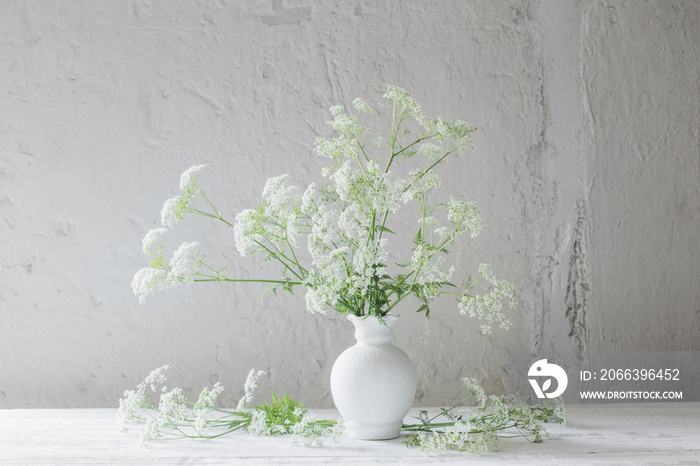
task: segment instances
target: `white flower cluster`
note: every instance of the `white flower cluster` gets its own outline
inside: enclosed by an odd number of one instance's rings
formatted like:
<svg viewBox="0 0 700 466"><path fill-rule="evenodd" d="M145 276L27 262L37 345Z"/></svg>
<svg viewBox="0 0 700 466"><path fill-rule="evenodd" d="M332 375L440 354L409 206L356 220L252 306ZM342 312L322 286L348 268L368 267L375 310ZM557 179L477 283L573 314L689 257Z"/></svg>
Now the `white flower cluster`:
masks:
<svg viewBox="0 0 700 466"><path fill-rule="evenodd" d="M143 252L150 256L158 256L163 248L161 241L162 236L169 230L166 228L157 228L149 230L146 235L142 241L143 247Z"/></svg>
<svg viewBox="0 0 700 466"><path fill-rule="evenodd" d="M289 185L289 175L285 174L280 176L268 179L263 192L263 202L255 209L247 209L238 214L234 227L234 236L236 247L240 254L244 256L251 247L257 252L269 247L281 251L288 247L297 247L297 239L299 235L299 220L300 211L297 206L301 199L297 194L298 187Z"/></svg>
<svg viewBox="0 0 700 466"><path fill-rule="evenodd" d="M503 305L505 304L514 309L515 305L512 286L508 281L497 280L489 269L487 264L481 264L479 270L480 276L491 284L491 290L488 294L481 296L468 294L472 285L467 287L461 298L458 305L460 313L475 317L485 322L481 327L482 333L490 333L493 323L498 322L500 327L506 329L510 327L512 323L502 312Z"/></svg>
<svg viewBox="0 0 700 466"><path fill-rule="evenodd" d="M146 268L143 268L136 272L132 280L131 286L134 293L138 297L141 304L145 302L147 296L163 290L170 287L171 282L168 280L166 271L159 269L150 267Z"/></svg>
<svg viewBox="0 0 700 466"><path fill-rule="evenodd" d="M319 422L316 416L312 414L305 414L299 422L292 426L291 431L294 435L289 442L294 445L301 445L309 447L320 447L325 445L329 442L335 445L337 445L343 437L345 433L345 424L342 419L337 421L330 427Z"/></svg>
<svg viewBox="0 0 700 466"><path fill-rule="evenodd" d="M139 298L140 303L144 303L148 296L168 288L177 288L184 284L191 284L197 273L199 259L198 242L185 242L175 252L169 264L161 257L155 258L150 267L143 268L136 272L131 283L133 291ZM154 247L160 252L162 246L158 245ZM149 231L147 237L152 236Z"/></svg>
<svg viewBox="0 0 700 466"><path fill-rule="evenodd" d="M122 431L127 431L132 424L146 423L146 417L143 409L149 407L150 403L148 399L149 389L154 392L157 390L160 385L164 384L166 379L165 375L166 371L170 369L170 366L165 365L150 372L146 379L137 386L136 390L128 390L123 393L123 397L119 401L119 407L117 411L117 417ZM142 444L147 443L151 436L144 433L141 438ZM149 432L153 430L158 426L150 419Z"/></svg>
<svg viewBox="0 0 700 466"><path fill-rule="evenodd" d="M204 388L199 397L192 410L192 414L194 417L194 428L199 432L203 431L208 427L207 424L208 417L214 407L216 401L224 390L224 388L218 381L212 388L206 387Z"/></svg>
<svg viewBox="0 0 700 466"><path fill-rule="evenodd" d="M244 387L244 395L239 401L236 409L240 411L248 408L248 405L253 401L254 392L257 387L260 377L266 373L261 370L256 372L254 369L251 369L246 379Z"/></svg>
<svg viewBox="0 0 700 466"><path fill-rule="evenodd" d="M168 232L168 227L172 227L186 216L197 211L193 200L196 195L201 192L197 184L197 176L207 165L194 165L187 170L180 176L180 189L184 192L166 201L161 212L161 220L164 227L150 229L142 240L143 252L151 258L150 267L143 268L136 272L132 280L132 289L142 305L148 296L169 288L177 288L183 285L191 284L198 273L198 268L201 263L199 259L198 242L185 242L176 250L171 260L167 260L163 254L164 247L162 243L163 236Z"/></svg>
<svg viewBox="0 0 700 466"><path fill-rule="evenodd" d="M431 170L426 172L417 169L410 172L410 181L401 195L404 202L407 202L412 199L421 200L429 192L439 187L441 183L438 175Z"/></svg>
<svg viewBox="0 0 700 466"><path fill-rule="evenodd" d="M199 191L196 181L197 174L204 169L207 165L198 165L191 167L181 175L180 183L180 187L183 193L167 200L164 204L161 213L161 223L165 226L172 228L177 223L197 209L193 203L194 198Z"/></svg>
<svg viewBox="0 0 700 466"><path fill-rule="evenodd" d="M197 174L203 170L207 166L203 164L203 165L192 166L181 175L180 182L180 188L183 192L196 187L196 180Z"/></svg>
<svg viewBox="0 0 700 466"><path fill-rule="evenodd" d="M448 204L448 219L456 225L456 231L459 234L465 231L471 231L471 236L474 237L478 236L483 226L483 220L479 212L477 202L468 202L458 201L452 198L451 198Z"/></svg>
<svg viewBox="0 0 700 466"><path fill-rule="evenodd" d="M267 436L282 432L280 430L281 426L271 424L265 412L260 410L257 410L252 412L251 422L247 429L248 432L260 436Z"/></svg>
<svg viewBox="0 0 700 466"><path fill-rule="evenodd" d="M498 450L498 437L491 432L475 433L471 433L471 425L467 422L458 421L452 426L446 427L443 431L438 433L432 432L420 432L417 436L416 442L419 446L419 451L429 455L441 455L451 449L473 454L481 454Z"/></svg>

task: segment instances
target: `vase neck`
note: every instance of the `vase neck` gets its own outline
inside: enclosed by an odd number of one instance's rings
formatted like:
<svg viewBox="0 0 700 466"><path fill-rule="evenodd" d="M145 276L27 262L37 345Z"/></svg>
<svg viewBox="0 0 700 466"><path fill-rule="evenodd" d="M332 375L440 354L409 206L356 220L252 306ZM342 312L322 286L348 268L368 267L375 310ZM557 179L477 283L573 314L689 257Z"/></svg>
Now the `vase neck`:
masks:
<svg viewBox="0 0 700 466"><path fill-rule="evenodd" d="M394 314L389 314L381 318L384 323L382 323L374 316L357 316L350 314L347 318L355 325L355 337L358 343L373 345L377 345L390 344L393 336L393 325L399 317Z"/></svg>

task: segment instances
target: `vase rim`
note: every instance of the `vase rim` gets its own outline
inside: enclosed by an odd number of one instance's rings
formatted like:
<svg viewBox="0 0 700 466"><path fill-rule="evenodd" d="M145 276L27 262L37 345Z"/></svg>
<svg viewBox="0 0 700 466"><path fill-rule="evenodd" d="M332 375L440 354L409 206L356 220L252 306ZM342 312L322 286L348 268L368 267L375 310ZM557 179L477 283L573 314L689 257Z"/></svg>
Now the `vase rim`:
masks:
<svg viewBox="0 0 700 466"><path fill-rule="evenodd" d="M378 320L376 316L370 314L362 316L358 316L354 314L348 314L347 319L354 323L355 322L361 321L371 317ZM382 319L387 320L392 323L397 322L395 321L399 318L399 314L389 313L382 317Z"/></svg>

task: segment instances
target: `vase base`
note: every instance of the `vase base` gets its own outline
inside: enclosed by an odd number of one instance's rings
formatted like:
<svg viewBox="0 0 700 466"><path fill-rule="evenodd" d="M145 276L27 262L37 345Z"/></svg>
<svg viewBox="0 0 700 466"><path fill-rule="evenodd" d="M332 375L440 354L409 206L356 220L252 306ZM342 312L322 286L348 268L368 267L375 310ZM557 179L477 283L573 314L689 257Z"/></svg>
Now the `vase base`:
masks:
<svg viewBox="0 0 700 466"><path fill-rule="evenodd" d="M348 421L346 421L345 429L348 436L352 438L363 440L387 440L399 437L402 425L402 421L387 423L363 423Z"/></svg>

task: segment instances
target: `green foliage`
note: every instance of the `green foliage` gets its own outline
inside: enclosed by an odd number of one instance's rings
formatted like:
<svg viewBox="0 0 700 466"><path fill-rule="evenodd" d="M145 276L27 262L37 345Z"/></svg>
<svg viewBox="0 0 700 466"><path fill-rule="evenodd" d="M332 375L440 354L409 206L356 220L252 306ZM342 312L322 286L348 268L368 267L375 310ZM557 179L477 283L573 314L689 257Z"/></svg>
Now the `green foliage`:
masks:
<svg viewBox="0 0 700 466"><path fill-rule="evenodd" d="M262 406L257 406L255 409L260 412L264 413L267 425L270 429L272 433L279 434L290 433L292 426L300 422L306 412L303 408L303 403L296 402L290 398L285 393L281 399L273 392L271 392L272 401L269 405L266 401Z"/></svg>

